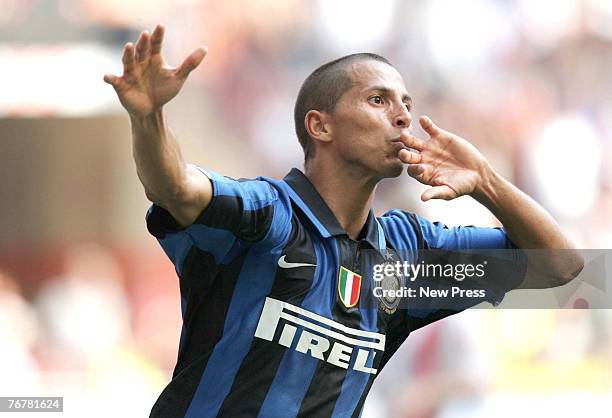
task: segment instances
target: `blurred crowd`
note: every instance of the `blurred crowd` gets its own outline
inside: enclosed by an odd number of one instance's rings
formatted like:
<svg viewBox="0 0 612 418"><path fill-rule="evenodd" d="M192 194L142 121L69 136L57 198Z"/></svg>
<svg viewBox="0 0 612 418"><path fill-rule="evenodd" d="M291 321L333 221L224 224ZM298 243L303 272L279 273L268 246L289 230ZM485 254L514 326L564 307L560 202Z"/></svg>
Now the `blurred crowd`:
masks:
<svg viewBox="0 0 612 418"><path fill-rule="evenodd" d="M426 113L440 126L470 140L503 175L544 205L580 248L612 249L612 2L605 0L480 0L380 1L342 0L168 0L151 2L142 0L0 0L0 65L6 73L0 81L0 118L125 117L112 89L101 82L104 72L120 73L121 46L158 22L166 24L165 56L172 66L202 43L210 47L208 56L166 112L189 160L233 177L282 176L293 166L301 166L303 155L293 131L293 104L302 80L317 66L347 53L367 51L385 55L403 75L414 104L413 119ZM3 237L0 264L0 395L64 396L67 413L106 416L120 404L125 416L144 416L169 377L176 355L181 324L178 288L173 269L160 249L151 250L143 221L138 239L84 242L64 242L60 234L36 245L55 254L55 269L33 269L23 264L38 263L34 256L19 257L19 263L8 254L28 254L28 244L15 237ZM478 311L466 313L416 332L381 377L363 416L426 417L493 416L541 416L534 409L544 406L549 416L606 416L612 405L612 328L609 310L537 311ZM423 188L407 176L381 183L375 204L378 213L395 206L450 224L497 225L493 216L469 198L423 204L417 199ZM2 192L3 205L11 205L6 192ZM135 174L122 182L138 184ZM416 125L415 134L426 137Z"/></svg>
<svg viewBox="0 0 612 418"><path fill-rule="evenodd" d="M61 258L61 273L44 279L38 287L28 289L7 271L0 271L0 368L3 372L0 381L0 392L4 396L63 396L65 412L70 416L107 416L120 408L122 416L145 416L163 387L174 364L181 325L178 294L169 283L168 289L162 289L163 282L149 275L139 280L126 281L125 269L111 249L96 242L69 246ZM161 268L165 275L172 276L172 270Z"/></svg>

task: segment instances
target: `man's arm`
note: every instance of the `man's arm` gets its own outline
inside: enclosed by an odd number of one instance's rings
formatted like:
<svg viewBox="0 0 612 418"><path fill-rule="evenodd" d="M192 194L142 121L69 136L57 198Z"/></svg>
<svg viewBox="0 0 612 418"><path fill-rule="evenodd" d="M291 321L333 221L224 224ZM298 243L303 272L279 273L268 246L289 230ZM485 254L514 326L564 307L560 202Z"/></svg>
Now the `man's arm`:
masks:
<svg viewBox="0 0 612 418"><path fill-rule="evenodd" d="M182 228L191 224L208 205L212 198L212 186L210 180L199 169L184 162L178 143L165 124L162 106L177 95L188 76L201 62L206 54L206 48L199 48L189 55L179 67L175 68L167 66L161 54L164 31L163 26L158 25L150 36L146 31L141 34L135 46L130 43L126 44L123 53L123 76L105 75L103 80L114 87L120 101L130 116L132 131L133 154L139 179L143 185L148 199L169 211Z"/></svg>
<svg viewBox="0 0 612 418"><path fill-rule="evenodd" d="M537 203L494 171L481 153L467 141L451 133L438 128L428 117L421 117L420 122L424 130L430 135L430 139L425 141L404 132L401 137L406 146L417 151L401 150L399 156L408 166L407 173L423 184L432 186L422 194L421 199L426 201L432 198L450 200L463 195L470 195L490 210L502 223L510 240L521 249L541 251L527 251L529 262L526 276L520 288L543 288L563 285L578 275L583 267L583 261L580 255L566 238L553 218Z"/></svg>
<svg viewBox="0 0 612 418"><path fill-rule="evenodd" d="M133 156L136 163L137 173L140 180L144 187L147 198L170 212L180 226L185 227L193 223L198 216L208 205L212 198L212 186L209 178L193 165L184 163L179 146L171 131L166 127L162 111L160 110L148 116L136 116L130 115L133 141Z"/></svg>
<svg viewBox="0 0 612 418"><path fill-rule="evenodd" d="M526 252L529 262L525 279L519 288L542 288L559 286L568 282L578 275L583 267L583 261L581 257L561 231L558 225L551 215L530 197L502 177L486 163L480 176L481 181L476 187L472 196L491 211L502 223L510 240L521 249L536 250Z"/></svg>

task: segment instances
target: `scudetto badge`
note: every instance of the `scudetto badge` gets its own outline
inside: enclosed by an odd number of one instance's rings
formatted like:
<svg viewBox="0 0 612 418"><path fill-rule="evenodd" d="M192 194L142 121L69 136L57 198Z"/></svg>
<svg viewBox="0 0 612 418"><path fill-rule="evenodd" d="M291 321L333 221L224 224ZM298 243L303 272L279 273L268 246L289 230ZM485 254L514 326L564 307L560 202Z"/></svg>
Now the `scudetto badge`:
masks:
<svg viewBox="0 0 612 418"><path fill-rule="evenodd" d="M340 299L346 308L354 307L358 303L360 294L362 277L361 276L342 266L339 268L338 291Z"/></svg>

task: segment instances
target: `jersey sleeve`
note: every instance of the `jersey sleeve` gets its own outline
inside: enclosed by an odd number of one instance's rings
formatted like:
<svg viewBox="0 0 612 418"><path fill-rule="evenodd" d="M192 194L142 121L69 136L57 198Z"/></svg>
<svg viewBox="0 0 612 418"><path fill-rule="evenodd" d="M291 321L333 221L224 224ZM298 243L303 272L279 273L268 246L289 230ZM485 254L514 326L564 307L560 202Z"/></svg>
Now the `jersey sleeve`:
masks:
<svg viewBox="0 0 612 418"><path fill-rule="evenodd" d="M470 299L460 298L445 300L441 299L433 300L430 306L421 300L423 309L409 310L409 321L413 330L485 301L498 305L508 291L517 288L523 281L527 267L527 256L508 237L504 228L465 226L450 227L438 222L432 222L415 214L399 210L392 210L383 215L386 226L386 234L395 248L400 251L418 249L418 263L430 265L440 264L445 265L480 265L484 276L478 279L470 278L459 280L455 277L448 280L423 279L421 283L438 289L458 287L462 289L484 291L484 297Z"/></svg>
<svg viewBox="0 0 612 418"><path fill-rule="evenodd" d="M482 284L487 292L489 302L495 305L499 304L507 291L517 288L524 279L527 267L527 258L523 251L514 244L508 237L504 228L465 226L450 227L438 222L432 222L417 215L417 219L426 248L434 250L441 250L442 254L447 253L458 256L465 261L471 261L474 265L478 261L487 262L486 280Z"/></svg>
<svg viewBox="0 0 612 418"><path fill-rule="evenodd" d="M201 170L211 179L213 191L213 199L193 223L185 228L181 228L169 212L156 204L151 205L146 216L147 227L150 233L157 238L164 251L173 263L180 278L187 255L194 250L204 254L216 265L227 264L251 245L272 246L279 242L287 233L290 217L290 206L285 198L269 183L260 179L243 179L237 180L208 171Z"/></svg>

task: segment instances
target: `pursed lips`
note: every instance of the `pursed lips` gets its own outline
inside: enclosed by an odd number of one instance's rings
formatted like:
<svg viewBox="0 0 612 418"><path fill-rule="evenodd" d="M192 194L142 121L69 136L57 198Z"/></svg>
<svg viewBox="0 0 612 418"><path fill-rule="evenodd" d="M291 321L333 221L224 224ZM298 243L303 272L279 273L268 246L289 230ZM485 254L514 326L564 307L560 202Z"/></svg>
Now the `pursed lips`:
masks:
<svg viewBox="0 0 612 418"><path fill-rule="evenodd" d="M407 149L407 148L403 142L401 141L400 137L397 137L390 140L390 141L392 145L399 149Z"/></svg>

